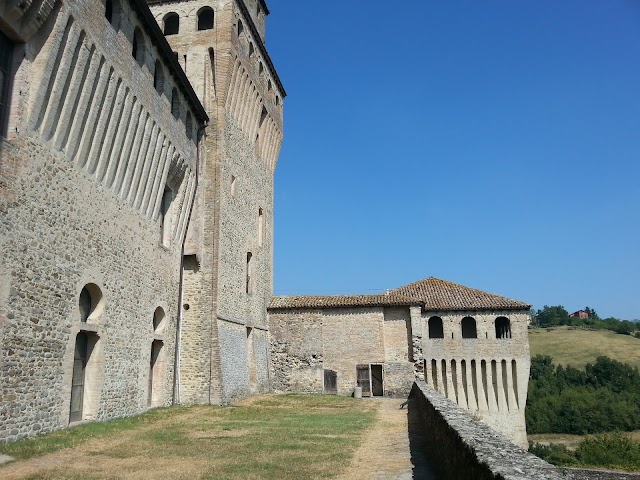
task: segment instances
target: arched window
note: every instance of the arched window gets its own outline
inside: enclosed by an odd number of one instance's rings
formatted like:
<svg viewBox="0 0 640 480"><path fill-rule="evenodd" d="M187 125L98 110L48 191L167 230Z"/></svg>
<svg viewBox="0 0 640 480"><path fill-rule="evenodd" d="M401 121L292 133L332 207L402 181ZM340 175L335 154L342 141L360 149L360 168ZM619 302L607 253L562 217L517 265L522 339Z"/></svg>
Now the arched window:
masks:
<svg viewBox="0 0 640 480"><path fill-rule="evenodd" d="M187 137L192 140L193 140L193 123L192 116L190 112L187 112L185 123L185 128Z"/></svg>
<svg viewBox="0 0 640 480"><path fill-rule="evenodd" d="M476 322L473 317L464 317L461 322L462 334L462 338L477 338L477 333Z"/></svg>
<svg viewBox="0 0 640 480"><path fill-rule="evenodd" d="M164 16L163 23L164 27L163 32L165 36L170 35L179 34L179 16L175 12L171 12Z"/></svg>
<svg viewBox="0 0 640 480"><path fill-rule="evenodd" d="M259 74L261 75L263 73L264 69L263 63L261 62L259 62Z"/></svg>
<svg viewBox="0 0 640 480"><path fill-rule="evenodd" d="M154 74L154 87L161 95L164 91L164 72L162 64L158 59L155 63Z"/></svg>
<svg viewBox="0 0 640 480"><path fill-rule="evenodd" d="M250 42L249 45L249 56L253 56L255 52L255 50L254 46L252 42Z"/></svg>
<svg viewBox="0 0 640 480"><path fill-rule="evenodd" d="M244 29L243 24L241 20L238 20L237 33L239 37L243 32Z"/></svg>
<svg viewBox="0 0 640 480"><path fill-rule="evenodd" d="M154 333L159 334L163 332L164 326L165 312L160 306L154 311L153 318L153 327Z"/></svg>
<svg viewBox="0 0 640 480"><path fill-rule="evenodd" d="M144 63L144 38L142 32L139 27L136 27L134 31L132 46L132 55L137 62L141 65Z"/></svg>
<svg viewBox="0 0 640 480"><path fill-rule="evenodd" d="M434 316L428 319L428 334L429 338L444 338L443 326L443 322L441 318L437 316Z"/></svg>
<svg viewBox="0 0 640 480"><path fill-rule="evenodd" d="M275 103L277 106L280 105L280 98L277 94L275 98Z"/></svg>
<svg viewBox="0 0 640 480"><path fill-rule="evenodd" d="M80 293L78 301L80 316L80 321L84 323L91 319L95 318L100 315L103 307L102 297L102 293L100 289L97 285L91 283L84 286Z"/></svg>
<svg viewBox="0 0 640 480"><path fill-rule="evenodd" d="M180 113L180 101L177 89L173 87L172 91L171 102L171 112L175 118L178 118Z"/></svg>
<svg viewBox="0 0 640 480"><path fill-rule="evenodd" d="M203 7L198 13L198 23L197 27L199 31L204 30L213 29L214 25L214 10L210 7Z"/></svg>
<svg viewBox="0 0 640 480"><path fill-rule="evenodd" d="M502 316L496 318L495 323L495 330L497 339L511 339L511 333L510 320L507 318Z"/></svg>

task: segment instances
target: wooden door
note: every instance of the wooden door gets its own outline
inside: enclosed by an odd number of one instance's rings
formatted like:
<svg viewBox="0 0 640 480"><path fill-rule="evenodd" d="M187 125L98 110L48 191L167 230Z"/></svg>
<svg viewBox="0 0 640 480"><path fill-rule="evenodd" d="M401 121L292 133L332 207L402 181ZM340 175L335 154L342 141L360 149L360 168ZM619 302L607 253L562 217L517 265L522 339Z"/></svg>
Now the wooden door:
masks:
<svg viewBox="0 0 640 480"><path fill-rule="evenodd" d="M337 394L337 372L332 370L326 369L324 371L324 394Z"/></svg>
<svg viewBox="0 0 640 480"><path fill-rule="evenodd" d="M83 407L85 380L85 373L87 361L88 341L87 334L79 333L76 338L72 379L70 413L69 421L71 422L83 420Z"/></svg>
<svg viewBox="0 0 640 480"><path fill-rule="evenodd" d="M357 375L357 385L361 387L363 396L371 396L370 368L368 364L364 365L356 365Z"/></svg>

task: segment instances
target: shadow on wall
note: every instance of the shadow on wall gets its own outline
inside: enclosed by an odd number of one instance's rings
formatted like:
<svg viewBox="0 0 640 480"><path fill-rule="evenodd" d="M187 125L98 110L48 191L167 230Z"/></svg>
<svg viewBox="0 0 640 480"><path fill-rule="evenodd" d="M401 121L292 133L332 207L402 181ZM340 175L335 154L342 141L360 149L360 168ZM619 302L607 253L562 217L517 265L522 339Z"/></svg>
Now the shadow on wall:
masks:
<svg viewBox="0 0 640 480"><path fill-rule="evenodd" d="M409 398L406 403L408 406L408 433L410 448L411 462L413 466L412 473L413 480L443 480L446 478L437 474L429 464L429 460L427 456L427 445L429 433L425 427L426 425L418 413L418 409L414 405L416 400Z"/></svg>

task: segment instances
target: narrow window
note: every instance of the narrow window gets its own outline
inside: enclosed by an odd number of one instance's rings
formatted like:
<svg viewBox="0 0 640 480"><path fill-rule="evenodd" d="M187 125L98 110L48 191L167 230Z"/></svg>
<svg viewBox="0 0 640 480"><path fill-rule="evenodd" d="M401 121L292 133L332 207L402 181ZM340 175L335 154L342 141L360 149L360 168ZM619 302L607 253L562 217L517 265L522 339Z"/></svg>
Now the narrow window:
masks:
<svg viewBox="0 0 640 480"><path fill-rule="evenodd" d="M237 33L238 36L240 36L243 32L244 29L243 24L241 20L238 20Z"/></svg>
<svg viewBox="0 0 640 480"><path fill-rule="evenodd" d="M180 101L177 89L173 88L172 90L171 103L171 112L175 118L178 118L180 114Z"/></svg>
<svg viewBox="0 0 640 480"><path fill-rule="evenodd" d="M193 140L193 122L192 117L190 112L187 112L187 114L185 122L185 126L186 134L189 139Z"/></svg>
<svg viewBox="0 0 640 480"><path fill-rule="evenodd" d="M434 316L428 319L428 332L429 338L444 338L443 327L443 322L441 318L437 316Z"/></svg>
<svg viewBox="0 0 640 480"><path fill-rule="evenodd" d="M161 95L164 91L164 72L162 64L158 59L155 63L154 74L154 87Z"/></svg>
<svg viewBox="0 0 640 480"><path fill-rule="evenodd" d="M113 19L113 4L112 0L106 0L105 5L105 16L109 23L112 23Z"/></svg>
<svg viewBox="0 0 640 480"><path fill-rule="evenodd" d="M246 258L246 293L251 295L252 291L252 253L248 251Z"/></svg>
<svg viewBox="0 0 640 480"><path fill-rule="evenodd" d="M254 55L255 51L254 45L251 41L249 44L249 55L250 57Z"/></svg>
<svg viewBox="0 0 640 480"><path fill-rule="evenodd" d="M80 293L78 300L78 304L80 320L81 322L85 323L89 320L97 318L102 312L104 303L102 300L102 291L96 284L90 283L84 286Z"/></svg>
<svg viewBox="0 0 640 480"><path fill-rule="evenodd" d="M153 329L154 333L159 334L163 332L164 326L165 312L160 306L154 311L153 318Z"/></svg>
<svg viewBox="0 0 640 480"><path fill-rule="evenodd" d="M259 246L263 246L264 234L264 213L262 208L259 208L258 217L258 240Z"/></svg>
<svg viewBox="0 0 640 480"><path fill-rule="evenodd" d="M161 236L162 244L166 247L170 246L171 238L171 218L173 199L173 191L168 187L166 187L163 194L161 209L160 226L161 224Z"/></svg>
<svg viewBox="0 0 640 480"><path fill-rule="evenodd" d="M203 30L214 29L214 12L212 8L208 7L204 7L199 11L198 16L198 23L197 27L199 31Z"/></svg>
<svg viewBox="0 0 640 480"><path fill-rule="evenodd" d="M277 106L280 105L280 98L277 94L275 98L275 103Z"/></svg>
<svg viewBox="0 0 640 480"><path fill-rule="evenodd" d="M462 338L477 338L477 333L476 322L473 317L464 317L461 322L462 332Z"/></svg>
<svg viewBox="0 0 640 480"><path fill-rule="evenodd" d="M0 32L0 136L5 136L6 132L8 115L8 107L11 63L13 47L13 43L5 35Z"/></svg>
<svg viewBox="0 0 640 480"><path fill-rule="evenodd" d="M268 84L268 91L271 91L272 89L272 83L269 79Z"/></svg>
<svg viewBox="0 0 640 480"><path fill-rule="evenodd" d="M216 76L215 57L215 53L213 49L214 48L209 48L208 53L209 51L209 55L211 74L212 85L211 91L214 98L215 98L216 92Z"/></svg>
<svg viewBox="0 0 640 480"><path fill-rule="evenodd" d="M511 333L510 322L508 318L504 317L498 317L495 321L495 330L497 339L511 339Z"/></svg>
<svg viewBox="0 0 640 480"><path fill-rule="evenodd" d="M139 65L143 65L144 61L144 38L142 32L139 27L135 27L132 45L132 55Z"/></svg>
<svg viewBox="0 0 640 480"><path fill-rule="evenodd" d="M259 74L261 75L263 73L264 69L263 63L261 61L259 64Z"/></svg>
<svg viewBox="0 0 640 480"><path fill-rule="evenodd" d="M163 32L165 36L177 34L179 33L179 16L175 12L171 12L165 15L163 22L164 22L164 28Z"/></svg>
<svg viewBox="0 0 640 480"><path fill-rule="evenodd" d="M230 188L230 193L232 197L235 196L236 192L236 185L237 181L235 176L232 175L231 177Z"/></svg>

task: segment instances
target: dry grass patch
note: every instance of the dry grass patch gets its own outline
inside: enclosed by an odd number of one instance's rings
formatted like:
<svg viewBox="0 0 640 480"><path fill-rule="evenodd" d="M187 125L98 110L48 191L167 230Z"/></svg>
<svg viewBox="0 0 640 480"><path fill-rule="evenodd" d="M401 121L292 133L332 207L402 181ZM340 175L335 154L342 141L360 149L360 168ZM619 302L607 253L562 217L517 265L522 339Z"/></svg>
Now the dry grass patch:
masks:
<svg viewBox="0 0 640 480"><path fill-rule="evenodd" d="M594 363L598 356L607 356L618 361L640 368L640 357L638 353L640 346L640 339L627 335L616 334L615 332L604 330L589 330L572 327L559 327L555 328L535 329L529 330L529 338L531 355L546 355L551 356L556 364L569 365L582 370L587 363Z"/></svg>
<svg viewBox="0 0 640 480"><path fill-rule="evenodd" d="M3 446L0 451L20 459L0 467L0 477L6 480L16 478L73 479L143 479L156 477L178 479L269 479L332 478L345 469L362 439L362 435L374 421L377 403L343 397L292 394L264 396L243 401L230 408L204 406L161 409L136 417L99 424L90 424L30 440Z"/></svg>

